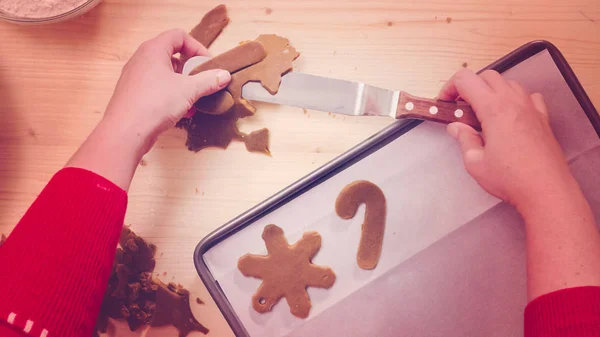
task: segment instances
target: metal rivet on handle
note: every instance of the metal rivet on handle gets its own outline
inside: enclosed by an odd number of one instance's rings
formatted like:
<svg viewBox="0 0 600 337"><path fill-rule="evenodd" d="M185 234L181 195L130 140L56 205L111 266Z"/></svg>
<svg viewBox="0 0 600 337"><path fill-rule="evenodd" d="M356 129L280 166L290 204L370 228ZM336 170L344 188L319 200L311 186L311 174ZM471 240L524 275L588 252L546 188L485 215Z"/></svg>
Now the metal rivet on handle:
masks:
<svg viewBox="0 0 600 337"><path fill-rule="evenodd" d="M408 111L412 111L414 108L414 104L411 102L407 102L405 105L405 109Z"/></svg>
<svg viewBox="0 0 600 337"><path fill-rule="evenodd" d="M434 115L438 113L438 108L435 106L431 106L429 110L430 114Z"/></svg>
<svg viewBox="0 0 600 337"><path fill-rule="evenodd" d="M459 109L455 110L455 114L454 112L455 117L459 118L463 116L464 113L462 109Z"/></svg>

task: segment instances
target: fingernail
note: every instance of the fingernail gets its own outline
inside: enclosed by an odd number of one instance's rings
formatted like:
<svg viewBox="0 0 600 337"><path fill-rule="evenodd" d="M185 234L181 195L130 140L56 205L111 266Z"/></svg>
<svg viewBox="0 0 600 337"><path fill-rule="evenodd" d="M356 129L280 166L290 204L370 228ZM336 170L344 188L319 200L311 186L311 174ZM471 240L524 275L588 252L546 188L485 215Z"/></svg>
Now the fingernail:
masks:
<svg viewBox="0 0 600 337"><path fill-rule="evenodd" d="M221 88L225 87L230 81L231 77L230 73L224 70L220 70L217 74L217 78L218 86Z"/></svg>
<svg viewBox="0 0 600 337"><path fill-rule="evenodd" d="M450 136L454 138L457 138L459 130L458 127L459 126L455 124L457 123L449 123L447 127L447 131Z"/></svg>

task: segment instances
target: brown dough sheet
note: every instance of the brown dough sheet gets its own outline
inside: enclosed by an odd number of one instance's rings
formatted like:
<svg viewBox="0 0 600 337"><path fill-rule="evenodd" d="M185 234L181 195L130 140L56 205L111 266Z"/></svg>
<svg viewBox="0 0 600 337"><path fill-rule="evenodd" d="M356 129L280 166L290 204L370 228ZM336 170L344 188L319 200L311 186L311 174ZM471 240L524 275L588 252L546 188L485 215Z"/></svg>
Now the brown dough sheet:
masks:
<svg viewBox="0 0 600 337"><path fill-rule="evenodd" d="M199 24L194 27L190 33L190 35L200 42L207 48L211 45L221 32L225 26L229 23L229 19L226 6L221 4L211 10L204 15Z"/></svg>
<svg viewBox="0 0 600 337"><path fill-rule="evenodd" d="M384 194L378 186L368 181L361 180L353 182L344 188L339 195L336 201L335 207L337 215L344 219L351 219L355 216L358 209L361 204L366 204L365 218L362 228L362 233L357 255L357 263L360 268L369 270L373 269L377 266L381 253L385 228L386 212L386 200Z"/></svg>
<svg viewBox="0 0 600 337"><path fill-rule="evenodd" d="M264 230L262 236L268 252L267 256L248 254L242 256L238 262L238 268L244 276L262 279L263 281L252 298L252 306L258 313L265 313L271 311L273 306L284 296L290 308L290 312L297 317L304 318L308 317L311 306L310 299L306 290L307 287L330 288L335 282L336 277L331 268L312 264L311 260L319 250L321 246L321 236L316 232L305 232L300 240L293 245L289 245L281 228L275 225L267 225Z"/></svg>

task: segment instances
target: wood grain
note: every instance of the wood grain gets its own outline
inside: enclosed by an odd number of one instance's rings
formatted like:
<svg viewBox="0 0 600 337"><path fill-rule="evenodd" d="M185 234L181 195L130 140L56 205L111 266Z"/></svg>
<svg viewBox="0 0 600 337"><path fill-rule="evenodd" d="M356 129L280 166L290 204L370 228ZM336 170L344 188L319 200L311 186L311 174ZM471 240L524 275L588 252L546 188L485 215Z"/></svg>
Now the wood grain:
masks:
<svg viewBox="0 0 600 337"><path fill-rule="evenodd" d="M594 0L521 1L473 0L441 0L416 3L408 0L353 1L228 0L231 23L212 46L213 53L222 52L264 33L274 33L289 38L302 54L296 63L296 70L368 83L381 87L408 91L421 97L434 97L446 79L464 65L476 71L526 42L538 39L548 39L562 50L595 104L600 102L600 10ZM123 66L140 43L164 30L178 27L188 30L198 23L203 14L219 3L214 1L180 0L153 1L143 0L106 0L94 10L76 20L50 26L22 26L0 23L0 112L5 119L0 125L0 232L8 234L49 179L67 160L101 117ZM318 167L387 125L391 119L371 117L345 117L257 103L259 114L242 122L242 131L249 131L265 126L271 129L272 157L247 153L241 143L232 144L229 150L209 150L194 154L184 148L185 136L181 130L168 131L146 157L133 182L126 221L137 233L159 246L157 272L190 288L193 296L202 298L208 304L191 306L201 322L211 328L211 336L232 336L231 332L196 275L192 260L193 249L204 236L230 219ZM130 335L119 325L118 335ZM155 330L148 335L163 335Z"/></svg>

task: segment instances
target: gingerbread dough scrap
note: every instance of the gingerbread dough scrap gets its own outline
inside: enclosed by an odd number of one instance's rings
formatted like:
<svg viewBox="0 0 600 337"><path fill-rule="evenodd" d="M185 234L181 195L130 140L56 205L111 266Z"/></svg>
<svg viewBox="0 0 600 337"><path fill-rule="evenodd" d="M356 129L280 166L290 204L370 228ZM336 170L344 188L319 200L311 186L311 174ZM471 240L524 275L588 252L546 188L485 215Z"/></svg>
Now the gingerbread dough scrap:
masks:
<svg viewBox="0 0 600 337"><path fill-rule="evenodd" d="M239 131L237 127L237 118L233 110L224 114L216 115L197 113L192 118L183 118L177 123L176 127L187 130L187 138L186 145L190 151L197 152L207 147L227 148L233 140L243 141L248 151L253 152L259 152L270 155L269 148L269 136L268 129L264 128L247 134Z"/></svg>
<svg viewBox="0 0 600 337"><path fill-rule="evenodd" d="M186 337L191 331L198 331L204 334L208 334L209 330L195 319L190 307L190 292L178 285L171 283L167 285L157 280L158 287L156 295L156 310L150 323L151 327L158 327L172 325L176 327L179 332L179 337Z"/></svg>
<svg viewBox="0 0 600 337"><path fill-rule="evenodd" d="M231 73L234 73L238 71L261 61L267 56L266 51L262 44L258 41L249 41L225 52L205 62L192 70L189 75L191 76L207 70L216 69L221 69L226 70Z"/></svg>
<svg viewBox="0 0 600 337"><path fill-rule="evenodd" d="M244 135L243 139L247 150L250 152L259 152L264 153L270 155L269 144L269 131L266 127L252 132L248 135Z"/></svg>
<svg viewBox="0 0 600 337"><path fill-rule="evenodd" d="M131 331L136 331L150 323L163 325L171 323L180 330L180 336L185 336L192 329L205 333L209 331L194 319L189 308L189 292L173 284L169 284L168 289L175 293L165 292L165 286L158 281L153 280L152 275L155 268L155 262L156 246L149 244L127 227L123 227L119 241L121 247L117 249L113 266L97 322L96 330L93 336L98 336L98 332L106 333L108 326L108 317L119 320L126 320ZM185 306L182 301L187 301L187 310ZM174 302L180 303L175 307Z"/></svg>
<svg viewBox="0 0 600 337"><path fill-rule="evenodd" d="M232 75L232 79L227 89L233 97L234 101L239 102L241 106L237 113L241 118L255 114L256 110L249 102L242 98L242 89L243 85L250 81L259 81L264 88L272 94L276 94L279 88L281 81L281 76L292 70L294 60L298 58L299 54L294 47L292 47L288 39L272 34L261 35L255 40L260 42L265 48L267 55L262 61L240 71Z"/></svg>
<svg viewBox="0 0 600 337"><path fill-rule="evenodd" d="M244 276L262 279L263 281L252 298L252 306L257 312L262 313L271 311L273 306L284 296L290 308L290 312L297 317L304 318L308 317L311 306L311 301L305 288L309 287L330 288L335 282L335 275L329 267L319 266L312 264L311 260L319 250L321 246L321 236L316 232L310 232L304 233L303 237L293 245L289 245L281 228L275 225L267 225L264 230L262 236L268 252L267 256L247 254L241 257L238 262L238 268Z"/></svg>
<svg viewBox="0 0 600 337"><path fill-rule="evenodd" d="M351 219L355 216L358 209L361 204L365 204L366 208L365 213L365 220L362 226L362 233L357 255L357 263L360 268L369 270L375 268L378 264L382 249L385 226L386 214L386 200L384 194L378 186L368 181L355 181L344 188L337 198L335 206L337 215L344 219Z"/></svg>
<svg viewBox="0 0 600 337"><path fill-rule="evenodd" d="M190 35L203 44L207 48L211 45L221 32L225 26L229 23L229 19L226 6L221 4L205 14L198 25L194 27L190 33Z"/></svg>
<svg viewBox="0 0 600 337"><path fill-rule="evenodd" d="M231 110L229 113L218 115L212 115L201 113L196 113L190 118L185 118L179 121L176 126L187 130L187 138L186 145L190 151L197 152L205 148L210 147L227 148L232 140L242 140L243 134L238 131L236 123L237 119Z"/></svg>

